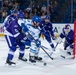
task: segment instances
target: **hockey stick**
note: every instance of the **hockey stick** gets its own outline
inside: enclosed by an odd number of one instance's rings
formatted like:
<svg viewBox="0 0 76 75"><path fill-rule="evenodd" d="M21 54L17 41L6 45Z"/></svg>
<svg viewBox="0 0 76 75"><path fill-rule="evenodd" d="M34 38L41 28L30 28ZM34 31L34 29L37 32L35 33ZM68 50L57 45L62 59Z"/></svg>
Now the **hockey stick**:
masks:
<svg viewBox="0 0 76 75"><path fill-rule="evenodd" d="M53 60L53 59L46 51L42 46L40 46L43 51L49 56L49 58Z"/></svg>
<svg viewBox="0 0 76 75"><path fill-rule="evenodd" d="M43 51L47 54L49 58L53 60L53 59L46 51L42 46L40 46ZM35 41L34 37L28 32L28 33L33 39Z"/></svg>
<svg viewBox="0 0 76 75"><path fill-rule="evenodd" d="M50 49L42 45L40 45L44 48L50 50ZM54 48L55 50L56 48L57 47L59 43L58 42Z"/></svg>
<svg viewBox="0 0 76 75"><path fill-rule="evenodd" d="M50 49L42 45L42 47L48 50L50 50ZM59 43L58 42L54 48L54 50L56 49ZM52 54L56 51L52 51L50 55L51 57L52 55Z"/></svg>

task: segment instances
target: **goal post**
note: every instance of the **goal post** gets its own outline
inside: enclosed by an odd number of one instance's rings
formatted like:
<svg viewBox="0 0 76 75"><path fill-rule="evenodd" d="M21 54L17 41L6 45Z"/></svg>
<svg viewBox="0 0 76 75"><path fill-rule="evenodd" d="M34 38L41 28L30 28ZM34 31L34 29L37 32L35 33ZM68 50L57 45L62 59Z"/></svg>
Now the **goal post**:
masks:
<svg viewBox="0 0 76 75"><path fill-rule="evenodd" d="M76 50L75 52L76 48L76 19L74 22L74 48L73 53L75 59Z"/></svg>

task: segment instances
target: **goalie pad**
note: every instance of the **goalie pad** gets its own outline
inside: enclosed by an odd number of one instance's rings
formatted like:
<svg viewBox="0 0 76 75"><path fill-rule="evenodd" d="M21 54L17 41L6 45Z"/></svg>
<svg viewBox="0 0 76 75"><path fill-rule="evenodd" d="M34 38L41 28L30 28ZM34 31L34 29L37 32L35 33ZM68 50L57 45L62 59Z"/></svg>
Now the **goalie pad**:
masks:
<svg viewBox="0 0 76 75"><path fill-rule="evenodd" d="M70 55L73 55L73 50L69 45L67 48L67 53L70 52Z"/></svg>
<svg viewBox="0 0 76 75"><path fill-rule="evenodd" d="M73 52L68 53L68 51L66 50L60 49L60 54L61 52L60 56L64 58L73 58L74 57Z"/></svg>

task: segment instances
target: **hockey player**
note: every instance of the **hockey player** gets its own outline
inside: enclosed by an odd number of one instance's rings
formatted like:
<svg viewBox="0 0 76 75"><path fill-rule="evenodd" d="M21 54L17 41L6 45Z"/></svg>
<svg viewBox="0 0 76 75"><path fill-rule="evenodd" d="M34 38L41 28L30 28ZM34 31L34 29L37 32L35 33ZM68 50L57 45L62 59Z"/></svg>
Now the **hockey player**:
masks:
<svg viewBox="0 0 76 75"><path fill-rule="evenodd" d="M54 48L54 44L52 42L51 37L54 41L55 40L55 36L54 35L52 23L50 21L50 17L47 15L40 23L39 25L41 30L41 35L42 33L45 37L45 38L49 43L53 51L54 50L55 52Z"/></svg>
<svg viewBox="0 0 76 75"><path fill-rule="evenodd" d="M15 64L16 64L16 63L12 61L14 56L14 52L15 52L17 48L17 44L18 45L20 49L19 54L18 60L19 59L23 61L27 61L26 57L25 59L24 56L24 52L25 46L20 40L24 39L25 37L25 35L21 32L22 30L21 26L18 24L18 19L25 17L24 16L24 14L22 13L18 13L18 18L13 20L14 21L10 21L12 22L7 26L6 27L6 32L5 36L9 49L8 55L7 58L6 63L10 65Z"/></svg>
<svg viewBox="0 0 76 75"><path fill-rule="evenodd" d="M9 14L5 19L3 24L4 26L4 30L6 30L6 27L9 26L12 21L17 18L17 15L18 11L17 10L13 10L10 16Z"/></svg>
<svg viewBox="0 0 76 75"><path fill-rule="evenodd" d="M64 47L64 52L70 55L73 55L73 51L74 39L74 31L72 30L70 25L68 23L67 26L66 24L64 28L63 28L61 33L60 34L59 38L58 39L58 43L61 43L63 38L65 38Z"/></svg>
<svg viewBox="0 0 76 75"><path fill-rule="evenodd" d="M40 48L40 45L41 43L39 39L40 37L40 31L39 26L40 18L38 16L34 16L32 19L32 23L31 24L27 24L27 25L23 27L22 25L23 29L23 32L27 33L27 37L30 41L31 44L30 49L29 57L29 61L35 63L37 59L38 60L40 60L38 61L42 60L42 58L38 56Z"/></svg>

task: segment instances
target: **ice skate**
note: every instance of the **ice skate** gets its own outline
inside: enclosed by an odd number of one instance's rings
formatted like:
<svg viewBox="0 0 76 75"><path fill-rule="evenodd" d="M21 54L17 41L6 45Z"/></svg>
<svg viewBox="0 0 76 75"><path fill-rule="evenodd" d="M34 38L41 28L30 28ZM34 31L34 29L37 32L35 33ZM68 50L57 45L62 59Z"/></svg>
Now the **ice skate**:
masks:
<svg viewBox="0 0 76 75"><path fill-rule="evenodd" d="M35 60L41 61L42 59L42 57L35 56Z"/></svg>
<svg viewBox="0 0 76 75"><path fill-rule="evenodd" d="M27 61L27 59L23 57L19 57L18 59L23 61Z"/></svg>
<svg viewBox="0 0 76 75"><path fill-rule="evenodd" d="M5 64L12 65L10 66L15 66L16 64L16 63L11 61L7 58L7 59Z"/></svg>
<svg viewBox="0 0 76 75"><path fill-rule="evenodd" d="M36 63L35 56L29 56L29 61L32 63Z"/></svg>

